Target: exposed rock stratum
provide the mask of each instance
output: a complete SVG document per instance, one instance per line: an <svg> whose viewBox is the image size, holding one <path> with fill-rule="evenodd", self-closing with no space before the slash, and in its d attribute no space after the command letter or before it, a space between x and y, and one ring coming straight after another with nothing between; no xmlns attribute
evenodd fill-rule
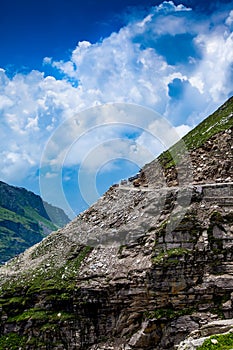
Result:
<svg viewBox="0 0 233 350"><path fill-rule="evenodd" d="M140 186L136 188L131 184L113 187L95 204L62 229L55 232L1 268L0 349L15 349L8 344L17 343L16 349L118 350L123 349L147 350L197 349L210 334L229 333L233 327L233 163L233 97L184 138L192 164L192 182L180 185L177 167L168 151L143 168L139 177ZM185 166L185 157L180 156L180 165ZM161 169L166 183L161 182ZM175 145L172 151L179 150L179 145Z"/></svg>

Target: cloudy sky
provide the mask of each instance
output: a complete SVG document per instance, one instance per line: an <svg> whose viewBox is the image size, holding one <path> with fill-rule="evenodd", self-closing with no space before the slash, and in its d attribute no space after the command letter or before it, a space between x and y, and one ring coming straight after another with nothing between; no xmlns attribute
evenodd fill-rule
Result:
<svg viewBox="0 0 233 350"><path fill-rule="evenodd" d="M64 208L72 215L83 210L113 183L136 172L143 164L151 160L160 152L210 114L233 94L233 1L202 1L187 0L183 1L133 0L39 0L3 0L1 4L0 23L0 118L1 123L0 166L0 179L11 184L25 187L44 196L46 200ZM92 183L97 181L97 190L92 192ZM89 189L93 196L83 193ZM64 198L69 203L68 208L63 202ZM62 191L57 190L58 183Z"/></svg>

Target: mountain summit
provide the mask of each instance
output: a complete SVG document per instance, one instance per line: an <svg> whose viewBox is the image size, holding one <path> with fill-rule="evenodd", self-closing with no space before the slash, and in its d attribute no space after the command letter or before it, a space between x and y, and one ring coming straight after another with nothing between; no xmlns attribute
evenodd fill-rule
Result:
<svg viewBox="0 0 233 350"><path fill-rule="evenodd" d="M211 334L224 333L215 339L221 348L221 341L232 345L233 311L233 167L233 98L231 98L212 115L184 137L182 146L179 142L142 169L135 179L110 188L99 201L65 227L52 234L0 268L0 315L1 319L0 336L0 349L34 349L126 350L160 350L206 349L205 344L212 341ZM180 151L185 148L185 154Z"/></svg>

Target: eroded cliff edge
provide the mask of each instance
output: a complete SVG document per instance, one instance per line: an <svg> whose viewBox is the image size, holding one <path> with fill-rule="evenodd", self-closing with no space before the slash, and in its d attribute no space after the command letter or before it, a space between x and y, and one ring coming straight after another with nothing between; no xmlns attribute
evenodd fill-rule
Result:
<svg viewBox="0 0 233 350"><path fill-rule="evenodd" d="M180 187L177 178L176 167L172 164L163 167L166 185L161 188L156 160L142 169L147 179L148 187L135 188L128 186L112 187L97 203L64 228L54 233L0 269L1 283L1 305L0 344L7 344L11 341L23 349L154 349L173 349L191 332L197 330L212 321L233 318L233 265L232 261L233 245L233 190L232 149L233 141L232 120L232 98L218 113L226 112L219 120L225 119L225 127L210 135L196 148L190 148L193 171L193 183Z"/></svg>

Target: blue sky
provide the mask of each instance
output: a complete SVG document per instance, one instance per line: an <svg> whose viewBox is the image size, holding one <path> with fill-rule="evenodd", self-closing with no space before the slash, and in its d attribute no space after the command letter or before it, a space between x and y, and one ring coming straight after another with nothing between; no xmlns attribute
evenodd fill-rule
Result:
<svg viewBox="0 0 233 350"><path fill-rule="evenodd" d="M75 214L88 207L81 195L78 181L79 169L84 169L87 182L97 178L97 191L100 195L113 183L136 172L143 164L151 160L173 141L173 137L164 141L164 135L160 136L155 122L135 108L135 124L132 116L128 116L130 104L157 112L171 124L175 133L181 137L233 94L233 1L165 1L113 0L109 1L47 0L36 1L22 0L3 0L1 4L0 23L0 138L0 179L14 185L25 187L37 193L41 191L39 184L41 178L47 179L51 194L44 199L65 207L56 194L56 189L52 187L56 177L60 179L65 198ZM98 105L124 103L126 108L100 109L103 115L99 115ZM135 126L138 112L141 119L139 129ZM118 115L126 113L125 122ZM101 129L101 124L108 124L108 129ZM113 124L120 119L120 124L117 128ZM90 109L90 114L85 114L85 109ZM129 119L132 126L126 125ZM92 127L95 132L88 132Z"/></svg>

